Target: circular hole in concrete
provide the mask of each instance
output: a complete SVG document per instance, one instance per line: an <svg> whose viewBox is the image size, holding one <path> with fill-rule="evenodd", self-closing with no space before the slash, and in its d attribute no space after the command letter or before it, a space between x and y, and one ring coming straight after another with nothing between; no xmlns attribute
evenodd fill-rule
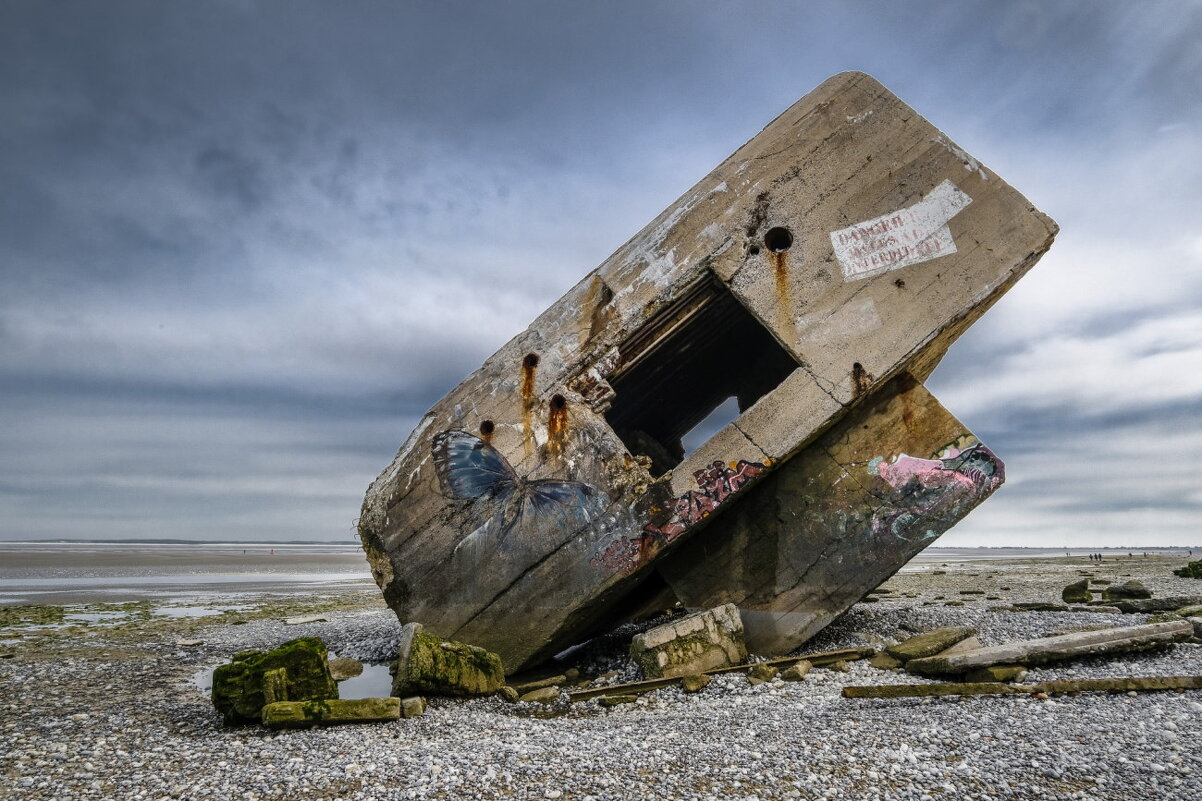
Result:
<svg viewBox="0 0 1202 801"><path fill-rule="evenodd" d="M789 250L793 243L793 237L791 233L787 228L781 227L774 227L767 231L764 236L764 245L772 252L783 252Z"/></svg>

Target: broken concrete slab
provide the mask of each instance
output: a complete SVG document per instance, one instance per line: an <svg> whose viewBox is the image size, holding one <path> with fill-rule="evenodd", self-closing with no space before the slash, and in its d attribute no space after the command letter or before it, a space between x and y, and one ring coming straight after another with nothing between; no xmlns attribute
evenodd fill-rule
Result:
<svg viewBox="0 0 1202 801"><path fill-rule="evenodd" d="M778 667L765 663L758 663L748 671L747 676L750 684L754 686L771 681L779 675L780 671Z"/></svg>
<svg viewBox="0 0 1202 801"><path fill-rule="evenodd" d="M802 660L782 670L779 675L783 681L792 682L804 681L806 677L813 667L812 663L807 660Z"/></svg>
<svg viewBox="0 0 1202 801"><path fill-rule="evenodd" d="M318 622L329 622L329 617L324 614L309 614L284 618L282 622L286 625L300 625Z"/></svg>
<svg viewBox="0 0 1202 801"><path fill-rule="evenodd" d="M1029 672L1027 668L1021 665L993 665L988 667L978 668L965 673L964 680L969 683L990 682L1020 682Z"/></svg>
<svg viewBox="0 0 1202 801"><path fill-rule="evenodd" d="M813 439L904 372L921 382L953 341L1028 270L1049 246L1057 227L1016 192L869 76L848 72L832 78L790 108L656 219L430 410L366 494L358 531L374 577L400 621L418 620L447 635L495 651L514 670L535 664L603 627L646 585L656 561L737 505L755 483L789 464ZM940 525L912 529L901 497L881 526L905 550L972 507L958 502L933 515ZM730 396L739 403L739 417L685 458L680 437ZM985 451L958 448L956 457L924 449L920 458L965 477ZM787 636L805 638L847 607L841 595ZM877 548L875 571L888 576L909 556ZM945 495L943 485L921 487L923 497Z"/></svg>
<svg viewBox="0 0 1202 801"><path fill-rule="evenodd" d="M264 726L275 729L385 722L398 720L401 716L401 700L394 697L377 698L309 700L311 701L284 701L268 704L262 708L261 721Z"/></svg>
<svg viewBox="0 0 1202 801"><path fill-rule="evenodd" d="M1004 480L1004 465L910 375L905 373L859 405L808 448L747 493L747 497L697 533L689 546L661 558L655 568L685 605L703 607L730 600L739 606L750 651L763 654L789 653L890 576L993 492Z"/></svg>
<svg viewBox="0 0 1202 801"><path fill-rule="evenodd" d="M899 643L887 646L885 652L900 662L905 663L913 659L934 656L960 642L977 634L978 629L970 627L945 627L918 634Z"/></svg>
<svg viewBox="0 0 1202 801"><path fill-rule="evenodd" d="M1140 581L1132 579L1122 584L1113 584L1106 586L1102 593L1103 601L1137 600L1152 598L1153 593Z"/></svg>
<svg viewBox="0 0 1202 801"><path fill-rule="evenodd" d="M1035 665L1089 656L1142 650L1181 641L1193 635L1193 626L1186 621L1177 621L1086 632L1015 642L982 648L948 657L937 656L911 660L906 665L906 670L924 675L945 675L965 673L970 670L1001 664Z"/></svg>
<svg viewBox="0 0 1202 801"><path fill-rule="evenodd" d="M737 608L731 603L708 610L688 615L635 636L631 643L630 654L645 676L650 679L701 673L716 668L736 665L746 660L748 653L743 637L743 625Z"/></svg>
<svg viewBox="0 0 1202 801"><path fill-rule="evenodd" d="M429 633L420 623L409 623L401 629L391 695L402 697L419 694L458 696L480 696L495 693L505 685L505 675L502 663L498 656L478 647L445 639Z"/></svg>
<svg viewBox="0 0 1202 801"><path fill-rule="evenodd" d="M701 674L692 674L681 677L680 685L682 690L687 693L695 693L700 691L710 684L712 678L708 675L703 673Z"/></svg>

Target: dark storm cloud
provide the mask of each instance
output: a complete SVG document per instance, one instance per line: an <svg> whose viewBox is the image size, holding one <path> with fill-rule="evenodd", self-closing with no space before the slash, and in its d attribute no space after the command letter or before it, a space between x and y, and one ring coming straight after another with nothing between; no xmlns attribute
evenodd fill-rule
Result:
<svg viewBox="0 0 1202 801"><path fill-rule="evenodd" d="M1196 355L1202 236L1189 209L1199 205L1202 115L1202 6L1178 3L1014 2L820 3L241 3L144 2L0 4L0 244L0 414L13 422L0 469L0 536L341 537L371 476L384 466L420 413L629 236L799 96L840 69L867 70L1028 195L1065 227L1051 255L952 350L932 382L938 395L970 424L1016 453L1009 492L1061 511L1095 497L1118 509L1171 500L1117 479L1094 492L1041 442L1069 436L1116 460L1138 454L1146 416L1171 416L1190 437L1199 427L1185 418L1202 391L1186 377L1155 378ZM1029 524L1025 508L987 504L982 537ZM1169 456L1154 474L1163 484L1184 463ZM1024 496L1021 467L1040 477L1040 492ZM1118 360L1131 381L1099 380Z"/></svg>

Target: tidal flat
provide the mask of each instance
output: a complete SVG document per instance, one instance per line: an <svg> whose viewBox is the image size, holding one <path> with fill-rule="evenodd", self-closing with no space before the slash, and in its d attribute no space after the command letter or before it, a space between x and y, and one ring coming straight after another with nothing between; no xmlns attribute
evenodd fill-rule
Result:
<svg viewBox="0 0 1202 801"><path fill-rule="evenodd" d="M372 585L335 579L282 590L236 583L232 591L185 587L175 594L109 597L75 596L70 603L12 603L0 608L0 793L4 799L409 799L629 799L649 797L714 799L1195 799L1202 796L1202 691L971 698L847 699L840 695L846 685L921 683L929 680L856 661L841 669L816 668L801 682L770 681L753 687L741 673L719 676L697 694L665 687L624 705L507 703L497 697L472 700L433 699L424 716L390 723L277 732L254 726L224 729L203 688L206 673L238 651L272 647L300 635L322 637L332 653L379 665L393 654L399 625ZM1062 587L1084 577L1116 583L1139 579L1158 596L1202 595L1202 581L1173 576L1186 554L1109 554L1099 563L1080 556L1014 554L960 561L950 552L929 551L803 647L804 652L886 644L939 626L973 625L986 645L1082 627L1143 623L1153 616L1099 611L1010 611L1015 602L1059 602ZM1202 675L1202 645L1188 642L1151 652L1085 659L1032 669L1028 681L1092 677ZM567 656L585 677L607 673L613 682L638 677L625 651L630 631L622 630ZM286 626L282 618L316 613L329 621Z"/></svg>

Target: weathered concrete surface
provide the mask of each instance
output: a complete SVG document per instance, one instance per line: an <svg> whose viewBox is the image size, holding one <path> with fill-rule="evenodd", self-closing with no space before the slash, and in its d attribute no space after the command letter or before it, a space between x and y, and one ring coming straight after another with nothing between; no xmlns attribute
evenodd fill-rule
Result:
<svg viewBox="0 0 1202 801"><path fill-rule="evenodd" d="M904 373L853 410L813 444L749 492L745 500L716 519L685 547L661 559L656 569L687 607L702 607L733 601L741 610L749 650L762 654L788 653L876 587L993 492L1004 480L1004 465L910 375Z"/></svg>
<svg viewBox="0 0 1202 801"><path fill-rule="evenodd" d="M795 104L665 211L428 412L365 497L358 529L376 581L401 621L418 620L449 637L495 650L513 671L535 663L587 634L644 578L653 563L902 369L924 379L951 342L1038 260L1056 232L1051 220L868 75L846 72L830 79ZM678 464L680 435L730 395L739 398L741 416Z"/></svg>
<svg viewBox="0 0 1202 801"><path fill-rule="evenodd" d="M211 699L216 709L221 712L226 725L259 722L264 705L285 701L304 701L333 699L338 697L337 686L330 673L327 659L328 651L323 641L317 638L306 637L289 641L270 651L246 651L235 654L230 663L218 667L214 670Z"/></svg>
<svg viewBox="0 0 1202 801"><path fill-rule="evenodd" d="M1107 629L1035 639L992 646L950 656L937 656L911 660L905 664L908 671L924 675L948 675L964 673L974 669L1003 664L1033 665L1097 655L1142 650L1185 640L1193 635L1193 626L1186 620Z"/></svg>
<svg viewBox="0 0 1202 801"><path fill-rule="evenodd" d="M722 667L737 665L745 661L748 655L743 636L743 625L737 608L731 603L709 610L687 615L633 637L630 649L630 655L648 679L690 675Z"/></svg>

